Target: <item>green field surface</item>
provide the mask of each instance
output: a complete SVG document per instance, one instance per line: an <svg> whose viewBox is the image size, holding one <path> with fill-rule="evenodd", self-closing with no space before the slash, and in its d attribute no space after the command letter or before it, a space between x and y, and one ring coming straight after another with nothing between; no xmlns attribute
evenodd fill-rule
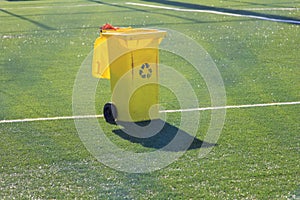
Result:
<svg viewBox="0 0 300 200"><path fill-rule="evenodd" d="M144 7L125 3L129 1L87 0L64 0L60 1L26 0L20 1L0 1L0 143L0 199L300 199L300 58L299 53L300 41L300 1L274 0L261 1L255 0L200 1L192 0L133 0L129 2L166 7L212 11L255 16L283 20L287 22L270 21L240 16L233 16L203 12L180 11L149 7ZM200 111L201 118L194 143L180 158L164 168L148 173L127 173L109 167L98 161L87 149L82 142L72 119L6 123L5 120L73 116L72 105L73 86L78 72L84 61L93 49L94 40L99 36L99 27L108 22L118 27L149 28L165 28L177 31L192 39L208 52L221 74L226 92L226 105L242 105L265 104L285 102L299 102L296 104L259 107L227 109L224 126L217 142L211 152L202 158L198 157L203 142L210 123L212 110ZM127 151L138 152L151 152L160 149L172 139L172 133L180 124L181 112L166 114L169 127L164 130L165 135L150 139L137 139L124 134L122 127L108 124L100 117L98 121L106 135L115 145ZM160 62L177 70L190 82L199 100L198 108L211 107L210 95L203 78L198 76L193 67L182 58L165 51L160 50ZM111 99L110 80L100 79L96 93L96 113L88 113L101 115L103 105ZM164 109L181 109L173 93L167 88L161 87L160 102ZM287 23L288 19L299 23Z"/></svg>

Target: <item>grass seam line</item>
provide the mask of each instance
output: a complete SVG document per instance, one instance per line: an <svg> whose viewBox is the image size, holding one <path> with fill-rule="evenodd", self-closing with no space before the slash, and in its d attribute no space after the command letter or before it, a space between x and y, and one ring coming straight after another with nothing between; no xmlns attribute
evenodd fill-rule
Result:
<svg viewBox="0 0 300 200"><path fill-rule="evenodd" d="M89 7L102 6L105 4L78 4L76 5L69 5L53 6L46 6L48 5L42 6L30 6L26 7L28 6L20 7L11 7L3 8L1 9L8 10L14 10L31 9L44 9L61 8L68 8L85 7Z"/></svg>

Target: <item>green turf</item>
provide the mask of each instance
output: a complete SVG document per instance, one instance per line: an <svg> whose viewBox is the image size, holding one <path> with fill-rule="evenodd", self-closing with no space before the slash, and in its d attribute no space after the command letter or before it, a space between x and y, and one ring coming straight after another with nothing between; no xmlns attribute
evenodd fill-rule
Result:
<svg viewBox="0 0 300 200"><path fill-rule="evenodd" d="M92 49L94 40L98 37L99 26L109 21L117 26L148 27L164 27L182 32L193 39L208 51L215 62L222 76L225 86L228 105L299 101L300 97L299 43L300 45L299 25L270 22L252 19L200 13L184 13L126 5L124 1L0 1L0 47L0 120L72 115L72 95L75 78L82 62ZM227 109L226 121L219 140L211 153L202 159L198 158L199 148L191 148L179 159L164 169L146 174L131 174L117 171L106 166L96 160L87 150L80 140L73 121L69 120L0 124L0 198L35 199L88 199L92 198L107 199L276 199L299 198L300 166L299 105L258 108L238 109ZM144 1L134 0L133 2L175 7L188 8L193 4L205 6L238 10L253 8L300 7L300 2L272 0L262 2L257 0L245 1L210 1L200 2L195 0L183 1ZM161 50L161 62L175 68L182 73L197 91L200 107L210 106L209 94L202 78L194 76L195 72L190 65L180 58ZM145 152L157 150L162 143L154 139L145 145L145 140L132 140L115 133L122 133L119 127L108 125L100 117L99 121L108 138L121 148L135 152ZM96 104L97 114L102 114L101 108L110 98L109 80L100 80L96 93ZM170 91L162 87L160 100L165 109L178 109L178 103ZM197 139L203 140L209 124L211 111L202 111ZM280 17L288 17L299 20L299 10L285 11L260 11L255 12ZM175 127L179 125L180 113L168 114L168 122ZM86 5L81 7L75 5Z"/></svg>

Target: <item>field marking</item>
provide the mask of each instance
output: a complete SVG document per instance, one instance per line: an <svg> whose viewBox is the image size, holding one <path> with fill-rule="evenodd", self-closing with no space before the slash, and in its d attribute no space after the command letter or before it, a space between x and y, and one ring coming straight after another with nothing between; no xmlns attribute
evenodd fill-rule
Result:
<svg viewBox="0 0 300 200"><path fill-rule="evenodd" d="M99 3L97 4L85 4L71 5L53 6L33 6L17 7L13 7L1 8L4 9L35 9L54 8L67 8L84 7L103 6L104 4ZM253 8L241 9L247 11L247 10L252 11L250 10L257 11L296 11L300 10L300 8L290 7L275 7L271 8ZM125 4L132 5L137 4L139 3L126 2ZM120 3L112 3L110 4L117 5L122 4ZM188 9L181 9L184 10L190 10ZM192 9L191 9L191 11L196 11ZM142 4L145 5L150 5L148 4ZM150 6L152 6L151 4ZM162 5L161 7L163 7Z"/></svg>
<svg viewBox="0 0 300 200"><path fill-rule="evenodd" d="M237 105L214 107L194 108L187 109L169 110L164 110L158 111L161 113L166 113L187 112L202 111L211 110L232 109L243 108L264 107L277 106L292 105L296 105L300 104L300 100L296 102L283 102L273 103L255 104L241 105ZM57 120L86 119L97 118L101 118L104 116L102 115L84 115L80 116L62 116L58 117L30 118L20 119L4 120L0 120L0 124L9 123L33 122L38 121L52 121Z"/></svg>
<svg viewBox="0 0 300 200"><path fill-rule="evenodd" d="M186 109L172 110L165 110L159 111L162 113L166 113L183 112L201 111L212 110L229 109L245 108L262 107L278 106L291 105L295 105L300 104L300 101L296 102L285 102L273 103L257 104L239 105L225 106L215 107L197 108Z"/></svg>
<svg viewBox="0 0 300 200"><path fill-rule="evenodd" d="M154 5L137 3L129 2L124 3L126 4L136 6L147 7L152 8L156 8L160 9L176 11L183 12L190 12L207 13L221 15L237 17L243 17L256 19L268 21L279 22L287 23L300 24L300 21L294 20L288 20L272 18L259 16L254 15L238 14L226 12L217 11L207 10L191 9L187 9L171 7Z"/></svg>
<svg viewBox="0 0 300 200"><path fill-rule="evenodd" d="M67 116L53 117L35 118L16 119L10 120L1 120L0 123L14 123L27 122L42 121L46 121L63 120L79 119L83 119L100 118L104 116L102 115L84 115L80 116Z"/></svg>

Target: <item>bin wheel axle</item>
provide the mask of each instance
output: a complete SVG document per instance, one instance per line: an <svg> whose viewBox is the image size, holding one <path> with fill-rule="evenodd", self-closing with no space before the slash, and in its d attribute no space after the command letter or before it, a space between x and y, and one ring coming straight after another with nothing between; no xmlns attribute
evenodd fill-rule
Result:
<svg viewBox="0 0 300 200"><path fill-rule="evenodd" d="M104 106L103 111L104 117L107 123L114 124L116 124L117 111L116 106L112 103L106 103Z"/></svg>

